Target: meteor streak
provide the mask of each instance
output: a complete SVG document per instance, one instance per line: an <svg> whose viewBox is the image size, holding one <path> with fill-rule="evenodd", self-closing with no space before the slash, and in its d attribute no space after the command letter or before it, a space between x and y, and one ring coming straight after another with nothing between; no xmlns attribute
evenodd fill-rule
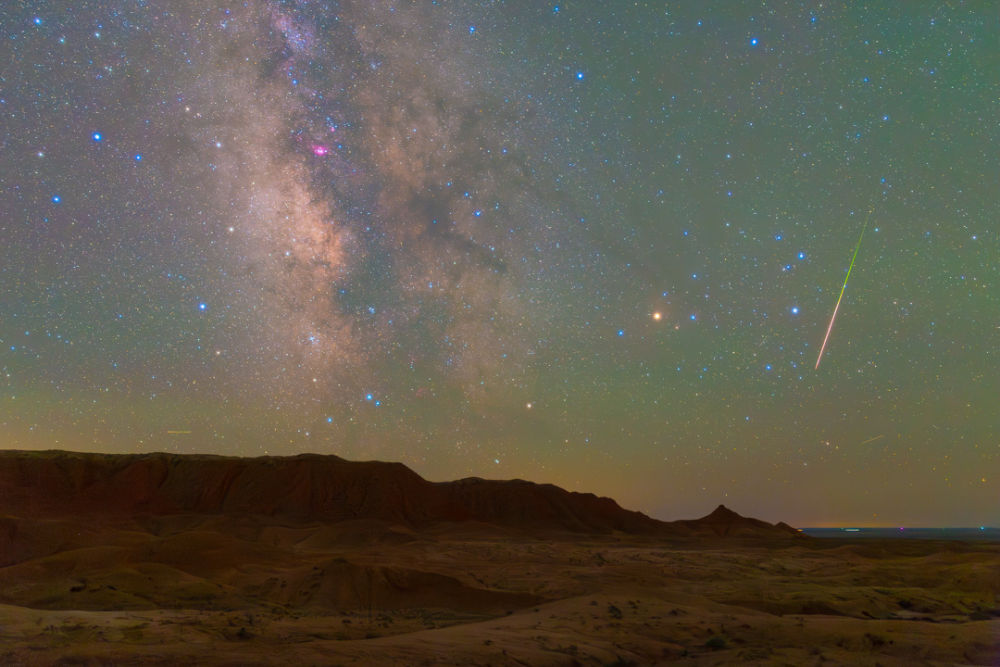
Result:
<svg viewBox="0 0 1000 667"><path fill-rule="evenodd" d="M864 224L855 247L850 265L839 295L824 338L814 369L818 369L835 321L841 302L843 296L852 270L868 223L874 209L871 209L866 217Z"/></svg>

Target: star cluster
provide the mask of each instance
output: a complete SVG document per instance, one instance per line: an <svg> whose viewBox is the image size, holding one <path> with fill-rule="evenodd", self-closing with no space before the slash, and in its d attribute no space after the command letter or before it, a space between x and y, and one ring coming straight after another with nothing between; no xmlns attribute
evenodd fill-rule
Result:
<svg viewBox="0 0 1000 667"><path fill-rule="evenodd" d="M973 525L999 522L1000 434L998 351L997 123L995 17L969 6L907 7L785 3L539 3L258 0L97 0L66 5L29 0L0 6L0 235L0 445L15 448L286 454L309 451L402 461L433 480L465 476L522 477L600 493L662 518L696 515L723 501L745 513L807 525L842 522ZM871 216L822 364L813 367L859 231Z"/></svg>

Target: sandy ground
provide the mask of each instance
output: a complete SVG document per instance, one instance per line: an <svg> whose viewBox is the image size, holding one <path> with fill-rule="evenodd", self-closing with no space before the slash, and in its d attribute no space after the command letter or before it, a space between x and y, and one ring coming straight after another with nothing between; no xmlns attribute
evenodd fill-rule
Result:
<svg viewBox="0 0 1000 667"><path fill-rule="evenodd" d="M34 521L5 517L9 552L0 571L0 665L170 664L268 665L407 664L501 665L754 664L861 665L1000 664L1000 545L908 541L735 540L669 541L624 537L539 536L468 525L443 526L418 534L408 528L371 521L332 525L283 523L270 519L181 516L132 520L125 523Z"/></svg>

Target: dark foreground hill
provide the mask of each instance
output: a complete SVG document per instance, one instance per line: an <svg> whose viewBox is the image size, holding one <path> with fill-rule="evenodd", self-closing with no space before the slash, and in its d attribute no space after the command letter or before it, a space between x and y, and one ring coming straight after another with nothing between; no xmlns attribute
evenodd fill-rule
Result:
<svg viewBox="0 0 1000 667"><path fill-rule="evenodd" d="M782 537L799 534L792 528L743 517L722 507L703 519L670 523L658 521L638 512L623 509L612 499L521 480L501 481L473 478L441 483L428 482L400 463L348 461L335 456L309 454L287 457L240 458L203 455L147 454L119 455L54 451L0 451L0 514L24 517L117 516L195 514L260 515L333 523L366 518L418 528L437 523L478 522L519 529L536 529L602 534L616 531L632 535Z"/></svg>
<svg viewBox="0 0 1000 667"><path fill-rule="evenodd" d="M473 664L479 665L738 664L1000 664L1000 545L895 541L881 543L796 538L796 531L738 515L722 506L701 519L666 523L623 509L612 500L523 481L464 480L432 484L400 464L346 461L332 456L241 458L155 454L120 456L58 452L0 452L0 665L374 665Z"/></svg>

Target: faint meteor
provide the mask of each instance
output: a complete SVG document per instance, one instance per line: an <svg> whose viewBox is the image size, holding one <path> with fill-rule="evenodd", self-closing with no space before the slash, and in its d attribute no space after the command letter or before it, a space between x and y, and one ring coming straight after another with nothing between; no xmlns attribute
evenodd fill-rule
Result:
<svg viewBox="0 0 1000 667"><path fill-rule="evenodd" d="M870 438L860 443L862 445L870 443L876 441L885 437L884 433L879 435L871 438Z"/></svg>
<svg viewBox="0 0 1000 667"><path fill-rule="evenodd" d="M167 430L166 433L172 435L190 434L193 432L190 430Z"/></svg>
<svg viewBox="0 0 1000 667"><path fill-rule="evenodd" d="M841 302L843 296L861 244L869 220L874 209L871 209L866 217L864 224L855 247L850 265L839 295L824 338L814 369L818 369L835 321Z"/></svg>

